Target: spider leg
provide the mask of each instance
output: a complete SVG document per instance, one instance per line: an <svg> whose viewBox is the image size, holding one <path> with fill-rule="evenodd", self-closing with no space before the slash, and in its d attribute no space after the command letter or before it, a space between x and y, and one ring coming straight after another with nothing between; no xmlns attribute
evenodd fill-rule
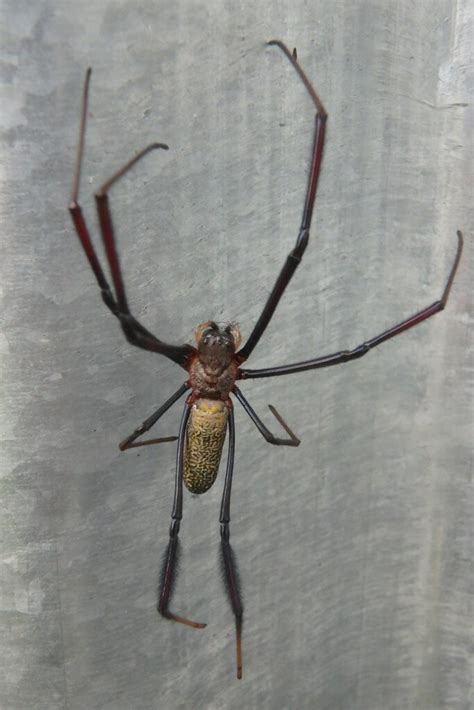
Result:
<svg viewBox="0 0 474 710"><path fill-rule="evenodd" d="M178 437L174 436L150 440L134 443L137 438L141 436L151 428L161 417L190 387L187 383L184 383L168 400L142 423L139 427L135 429L133 433L127 437L119 444L119 448L123 451L130 448L171 441L175 441Z"/></svg>
<svg viewBox="0 0 474 710"><path fill-rule="evenodd" d="M158 606L159 613L166 618L196 628L205 628L206 624L193 621L173 613L168 609L176 574L177 561L179 550L179 540L178 535L183 512L183 479L184 449L187 423L191 412L190 404L186 402L180 426L178 438L174 499L171 518L172 518L169 534L170 538L164 559L161 577Z"/></svg>
<svg viewBox="0 0 474 710"><path fill-rule="evenodd" d="M230 542L230 506L235 447L235 427L233 409L231 407L228 422L229 434L229 443L227 465L220 515L221 555L225 584L232 610L235 618L236 632L236 654L237 678L242 679L242 631L243 609L241 598L239 575L235 558Z"/></svg>
<svg viewBox="0 0 474 710"><path fill-rule="evenodd" d="M83 216L82 209L78 202L78 198L82 165L82 159L84 151L86 120L87 116L88 94L92 68L88 68L86 74L83 90L80 130L75 173L71 201L69 209L73 223L87 258L100 287L103 300L112 313L117 314L117 305L92 244L89 232Z"/></svg>
<svg viewBox="0 0 474 710"><path fill-rule="evenodd" d="M179 438L176 436L169 436L167 437L163 437L132 443L125 447L122 447L122 450L127 450L127 449L139 447L151 445L175 441Z"/></svg>
<svg viewBox="0 0 474 710"><path fill-rule="evenodd" d="M293 447L299 446L300 441L278 412L272 405L268 405L271 412L279 422L289 435L289 439L276 438L268 429L258 416L248 401L244 396L240 389L234 386L233 391L241 404L267 442L274 445L295 446Z"/></svg>
<svg viewBox="0 0 474 710"><path fill-rule="evenodd" d="M457 231L458 245L456 255L441 299L378 335L370 339L353 349L341 351L328 355L317 357L310 360L279 366L254 370L240 369L240 377L244 379L277 376L340 364L362 357L373 348L429 318L445 308L461 256L463 245L462 233Z"/></svg>
<svg viewBox="0 0 474 710"><path fill-rule="evenodd" d="M284 292L303 256L309 240L309 233L321 164L323 151L327 114L321 101L298 62L296 56L296 52L291 53L281 41L272 40L267 44L278 46L288 58L298 74L309 94L316 108L315 127L310 172L301 225L294 249L290 252L259 318L247 341L238 353L240 360L245 361L258 343L271 319L280 299Z"/></svg>
<svg viewBox="0 0 474 710"><path fill-rule="evenodd" d="M158 148L168 149L165 144L155 143L148 146L130 160L107 181L103 185L95 196L98 210L101 229L115 289L115 297L112 292L93 246L87 226L78 200L84 150L88 99L91 71L90 67L86 73L83 92L79 141L71 201L69 209L73 223L87 258L98 282L104 302L111 312L119 319L127 340L138 347L162 354L185 368L195 349L189 345L175 346L162 342L137 321L130 312L127 301L115 241L107 194L108 188L151 150Z"/></svg>

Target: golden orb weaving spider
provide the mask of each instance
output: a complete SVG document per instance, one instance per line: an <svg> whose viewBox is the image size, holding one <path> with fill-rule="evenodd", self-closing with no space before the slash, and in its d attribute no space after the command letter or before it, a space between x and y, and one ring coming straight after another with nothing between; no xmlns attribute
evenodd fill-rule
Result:
<svg viewBox="0 0 474 710"><path fill-rule="evenodd" d="M289 437L277 438L263 423L235 383L239 380L277 376L345 363L363 356L376 346L427 319L445 307L462 252L462 234L458 231L457 252L441 298L403 321L350 350L345 350L295 363L261 369L247 369L242 367L260 340L307 247L322 158L327 115L323 104L297 60L296 50L291 51L278 39L267 43L278 47L292 64L314 104L316 110L314 135L309 175L301 225L294 248L288 255L260 316L243 347L239 349L241 340L239 328L234 324L222 326L211 320L199 325L195 332L196 345L172 345L159 340L132 315L128 305L113 228L108 193L113 184L151 150L169 148L161 143L150 144L130 160L102 185L95 195L102 237L113 283L113 291L109 286L91 241L78 198L85 137L88 97L91 69L87 70L83 93L79 143L71 203L69 209L76 231L99 285L104 303L117 318L128 341L135 346L166 356L187 371L187 380L171 397L120 444L121 450L178 439L175 484L169 539L160 580L158 610L162 616L195 628L204 628L206 624L193 621L172 612L169 607L172 593L179 547L179 532L183 511L183 483L192 493L204 493L215 482L227 431L229 439L226 470L220 514L221 551L224 577L236 627L236 651L237 677L242 678L242 630L243 608L235 559L230 543L230 503L234 463L235 431L233 407L230 395L234 394L267 442L275 445L298 446L300 441L271 404L270 409ZM183 394L188 391L178 435L137 442Z"/></svg>

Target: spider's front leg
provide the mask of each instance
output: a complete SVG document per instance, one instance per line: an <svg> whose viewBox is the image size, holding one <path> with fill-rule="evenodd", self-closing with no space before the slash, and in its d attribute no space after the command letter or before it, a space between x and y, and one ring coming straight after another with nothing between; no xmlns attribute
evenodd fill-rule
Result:
<svg viewBox="0 0 474 710"><path fill-rule="evenodd" d="M359 345L351 350L345 350L304 361L285 365L253 370L239 369L240 378L245 379L279 376L313 369L322 368L348 362L361 357L368 353L371 349L428 319L445 308L461 257L463 246L463 234L457 230L458 244L455 258L452 266L441 298L425 308L392 327Z"/></svg>
<svg viewBox="0 0 474 710"><path fill-rule="evenodd" d="M149 145L130 160L102 185L95 195L102 235L115 289L115 296L108 283L93 246L87 226L78 199L85 140L88 98L91 69L87 69L83 93L79 141L76 168L74 178L71 202L69 208L72 220L90 265L97 279L104 302L114 315L119 319L127 340L135 346L164 355L186 369L190 358L195 352L194 348L187 344L176 346L161 341L150 332L131 314L127 300L116 245L108 199L108 191L114 183L151 150L169 148L163 143L154 143Z"/></svg>
<svg viewBox="0 0 474 710"><path fill-rule="evenodd" d="M278 304L295 271L302 259L308 243L313 210L322 160L327 114L323 104L297 60L295 49L292 54L283 42L277 40L272 40L267 44L279 47L294 67L306 89L316 109L314 136L310 171L300 230L294 248L289 254L259 318L243 348L237 354L240 362L246 361L260 339L269 323Z"/></svg>
<svg viewBox="0 0 474 710"><path fill-rule="evenodd" d="M88 68L86 74L83 90L81 117L78 149L76 167L74 178L71 201L69 207L69 211L75 228L87 258L99 285L102 297L104 302L114 315L117 315L118 310L117 305L92 244L90 236L83 214L82 209L78 201L82 163L84 149L89 87L92 68Z"/></svg>

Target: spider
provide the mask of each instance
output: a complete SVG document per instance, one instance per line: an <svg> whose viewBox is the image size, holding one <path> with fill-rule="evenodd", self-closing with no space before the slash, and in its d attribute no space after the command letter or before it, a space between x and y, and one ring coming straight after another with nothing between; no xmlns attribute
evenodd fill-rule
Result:
<svg viewBox="0 0 474 710"><path fill-rule="evenodd" d="M266 44L277 47L291 63L315 106L315 124L309 175L301 225L294 248L289 253L259 318L242 348L239 327L235 324L221 325L211 320L198 325L195 332L195 344L172 345L158 339L133 316L129 308L114 234L108 194L114 184L150 151L157 149L167 150L168 146L162 143L149 144L123 166L94 193L101 232L114 289L109 286L92 243L78 199L85 138L88 98L91 69L87 70L84 84L77 161L69 210L78 236L100 288L103 301L119 322L127 340L133 345L167 357L187 371L187 379L172 396L119 444L120 450L177 440L175 484L169 538L160 579L158 610L163 617L196 628L204 628L206 624L194 621L170 611L170 605L179 549L179 533L183 512L183 483L190 492L200 494L208 490L216 479L225 438L228 432L227 464L220 513L221 554L224 578L236 628L236 655L237 677L242 678L242 632L243 610L237 566L230 542L230 505L234 464L235 432L233 405L230 395L234 395L268 443L279 446L298 446L300 441L274 407L269 405L271 412L286 432L287 438L277 437L266 427L236 384L240 380L278 376L345 363L364 356L374 347L416 325L444 309L461 256L463 241L461 231L457 232L458 242L456 255L441 298L408 318L350 350L345 350L299 362L260 369L242 368L263 335L284 292L302 259L308 243L313 210L322 160L327 114L322 102L299 63L295 48L292 53L282 41L272 40ZM173 404L188 391L177 436L135 441L152 427Z"/></svg>

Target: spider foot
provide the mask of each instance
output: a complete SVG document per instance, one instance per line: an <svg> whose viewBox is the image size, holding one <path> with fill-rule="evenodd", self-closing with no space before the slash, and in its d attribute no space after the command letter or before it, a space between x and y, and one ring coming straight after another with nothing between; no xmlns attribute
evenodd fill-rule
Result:
<svg viewBox="0 0 474 710"><path fill-rule="evenodd" d="M204 629L207 625L206 623L196 622L168 611L160 611L161 614L166 618L191 627L195 628Z"/></svg>
<svg viewBox="0 0 474 710"><path fill-rule="evenodd" d="M236 622L236 652L237 674L237 679L242 679L242 650L241 629L242 625L241 620Z"/></svg>

